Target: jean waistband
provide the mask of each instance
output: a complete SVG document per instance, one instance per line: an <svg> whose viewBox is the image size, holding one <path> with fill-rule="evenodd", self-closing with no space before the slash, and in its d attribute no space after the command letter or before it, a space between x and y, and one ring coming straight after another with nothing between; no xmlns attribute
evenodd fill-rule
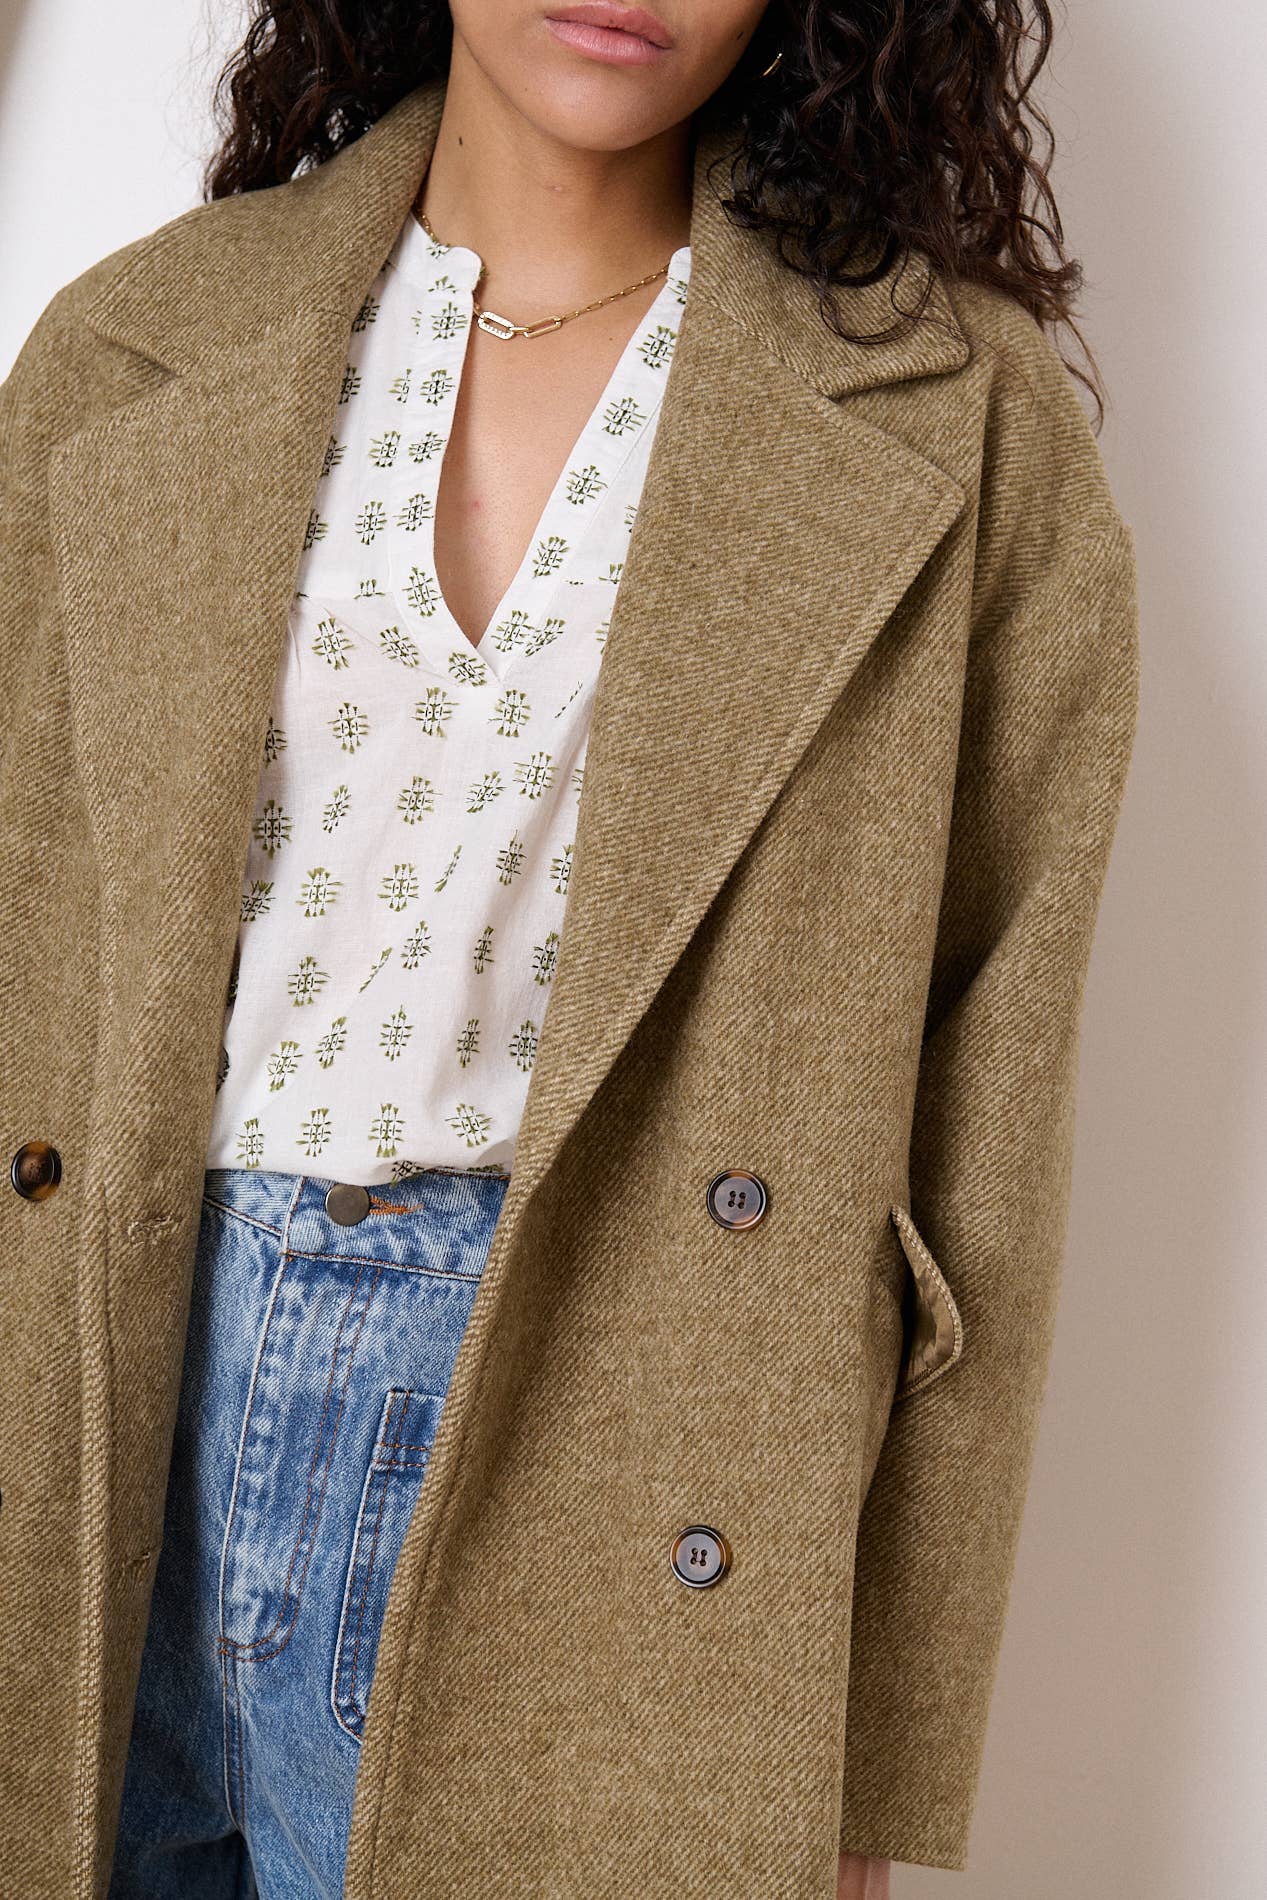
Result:
<svg viewBox="0 0 1267 1900"><path fill-rule="evenodd" d="M212 1168L205 1171L204 1198L278 1234L288 1254L364 1258L439 1271L461 1269L458 1263L490 1238L508 1185L508 1176L441 1169L419 1171L398 1181L368 1187L369 1206L364 1218L349 1224L335 1220L326 1209L326 1193L338 1183L332 1178L254 1169Z"/></svg>

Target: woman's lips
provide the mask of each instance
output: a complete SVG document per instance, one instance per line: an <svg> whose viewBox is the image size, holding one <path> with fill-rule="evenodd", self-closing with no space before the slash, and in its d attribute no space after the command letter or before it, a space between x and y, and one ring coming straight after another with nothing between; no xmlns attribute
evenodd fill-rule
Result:
<svg viewBox="0 0 1267 1900"><path fill-rule="evenodd" d="M594 3L562 7L546 17L546 24L555 37L583 55L605 63L625 65L648 65L658 61L671 43L671 36L655 17L638 8L622 8L595 0Z"/></svg>

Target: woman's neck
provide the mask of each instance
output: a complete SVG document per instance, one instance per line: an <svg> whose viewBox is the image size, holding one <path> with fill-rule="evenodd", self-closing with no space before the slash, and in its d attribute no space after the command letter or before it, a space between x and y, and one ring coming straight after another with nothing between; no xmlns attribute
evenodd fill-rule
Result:
<svg viewBox="0 0 1267 1900"><path fill-rule="evenodd" d="M622 151L582 150L566 145L526 118L485 76L456 37L443 111L428 171L418 198L439 240L468 246L484 260L488 272L479 292L485 304L532 308L583 302L656 269L688 239L691 195L689 122L678 125L641 144Z"/></svg>

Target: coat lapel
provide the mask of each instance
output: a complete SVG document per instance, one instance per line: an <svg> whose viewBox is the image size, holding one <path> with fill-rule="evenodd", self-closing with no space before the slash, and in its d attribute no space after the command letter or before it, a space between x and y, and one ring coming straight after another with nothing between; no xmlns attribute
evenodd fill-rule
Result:
<svg viewBox="0 0 1267 1900"><path fill-rule="evenodd" d="M121 1085L139 1133L160 1045L185 1107L196 1099L210 1118L220 1013L236 929L239 884L271 696L307 519L338 394L348 328L416 193L439 121L444 87L434 82L410 94L354 146L291 185L195 213L155 235L89 315L96 330L160 367L166 378L71 441L56 458L53 491L79 751L102 864L112 1029L126 1051ZM563 940L516 1153L518 1207L542 1178L810 738L963 503L954 480L839 401L857 388L962 366L968 349L939 288L932 321L893 345L851 346L826 330L807 287L722 213L709 171L729 147L726 128L703 119L695 154L691 286L599 678ZM128 1181L165 1179L158 1134L118 1156ZM884 284L856 294L859 326L883 322ZM171 1191L188 1192L195 1157L186 1156Z"/></svg>
<svg viewBox="0 0 1267 1900"><path fill-rule="evenodd" d="M214 1075L251 818L272 695L308 518L338 402L350 323L409 210L438 121L442 94L416 92L340 159L288 186L195 211L153 235L87 313L90 327L146 364L143 393L69 441L54 458L50 490L78 755L100 861L106 1006L103 1116L130 1139L98 1141L107 1192L122 1206L197 1206L196 1185L214 1102ZM168 1116L153 1113L156 1059L161 1052ZM185 1117L190 1143L172 1141L170 1113Z"/></svg>
<svg viewBox="0 0 1267 1900"><path fill-rule="evenodd" d="M304 312L243 348L174 378L82 435L61 452L53 473L53 508L78 755L94 823L102 876L109 1036L127 1056L138 1129L156 1055L174 1063L183 1090L207 1084L211 1025L222 1008L250 819L289 599L337 387L341 344L328 316ZM166 1170L149 1154L141 1156L150 1199L160 1190ZM110 1155L125 1167L133 1157L114 1143Z"/></svg>
<svg viewBox="0 0 1267 1900"><path fill-rule="evenodd" d="M540 1179L631 1034L810 739L962 505L962 489L920 457L833 404L708 307L692 306L689 295L600 670L560 957L515 1155L524 1194Z"/></svg>

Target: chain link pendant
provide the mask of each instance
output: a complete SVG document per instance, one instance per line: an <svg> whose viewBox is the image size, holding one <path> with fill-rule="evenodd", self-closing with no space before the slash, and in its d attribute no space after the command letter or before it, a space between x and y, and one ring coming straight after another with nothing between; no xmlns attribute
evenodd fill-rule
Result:
<svg viewBox="0 0 1267 1900"><path fill-rule="evenodd" d="M562 316L549 317L527 326L514 325L510 320L489 311L480 311L476 318L476 325L502 340L507 340L516 334L529 338L559 328L566 319Z"/></svg>
<svg viewBox="0 0 1267 1900"><path fill-rule="evenodd" d="M476 319L477 327L502 340L508 340L514 336L517 327L511 321L488 310L482 310Z"/></svg>

